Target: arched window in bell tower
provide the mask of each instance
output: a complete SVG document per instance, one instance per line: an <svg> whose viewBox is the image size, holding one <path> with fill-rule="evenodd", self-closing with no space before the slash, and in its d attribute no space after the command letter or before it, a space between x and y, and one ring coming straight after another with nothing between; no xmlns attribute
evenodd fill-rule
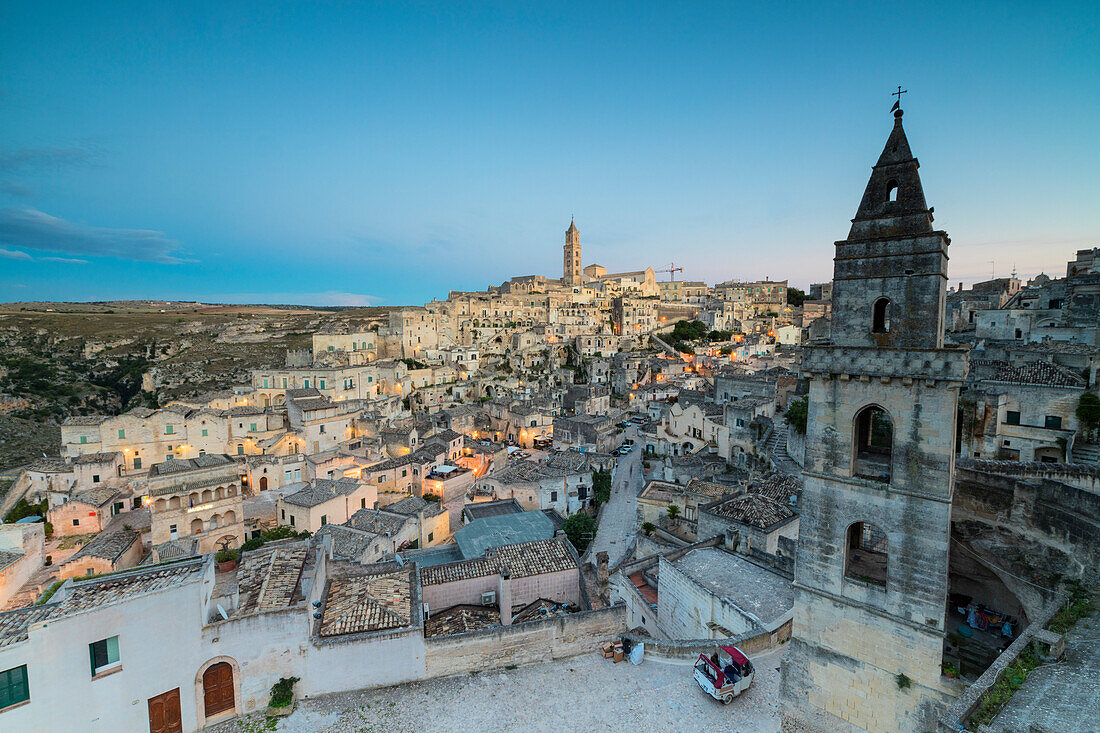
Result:
<svg viewBox="0 0 1100 733"><path fill-rule="evenodd" d="M899 185L897 180L892 179L887 182L887 202L896 202L898 199Z"/></svg>
<svg viewBox="0 0 1100 733"><path fill-rule="evenodd" d="M890 329L889 314L889 308L890 302L888 298L882 297L873 302L872 317L872 333L888 333Z"/></svg>
<svg viewBox="0 0 1100 733"><path fill-rule="evenodd" d="M878 405L867 405L855 415L853 437L853 475L871 480L889 482L891 475L893 427L889 414Z"/></svg>
<svg viewBox="0 0 1100 733"><path fill-rule="evenodd" d="M884 587L886 586L888 574L888 546L886 534L878 527L868 522L856 522L848 526L846 533L844 575L849 578Z"/></svg>

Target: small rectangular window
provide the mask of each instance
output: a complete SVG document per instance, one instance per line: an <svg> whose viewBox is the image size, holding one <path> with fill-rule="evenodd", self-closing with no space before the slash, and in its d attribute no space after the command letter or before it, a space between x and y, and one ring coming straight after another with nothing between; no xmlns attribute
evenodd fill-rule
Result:
<svg viewBox="0 0 1100 733"><path fill-rule="evenodd" d="M205 429L205 428L201 430L201 436L203 437L207 437L208 435L208 429Z"/></svg>
<svg viewBox="0 0 1100 733"><path fill-rule="evenodd" d="M27 671L27 665L23 665L0 672L0 709L5 708L29 700L29 691Z"/></svg>
<svg viewBox="0 0 1100 733"><path fill-rule="evenodd" d="M284 521L286 519L286 515L285 508L281 510L281 517Z"/></svg>
<svg viewBox="0 0 1100 733"><path fill-rule="evenodd" d="M1020 425L1020 411L1007 411L1006 414L1005 423L1011 425Z"/></svg>
<svg viewBox="0 0 1100 733"><path fill-rule="evenodd" d="M290 518L290 526L295 526L295 519L294 515L291 515Z"/></svg>
<svg viewBox="0 0 1100 733"><path fill-rule="evenodd" d="M366 503L365 498L361 498L361 508L366 508Z"/></svg>
<svg viewBox="0 0 1100 733"><path fill-rule="evenodd" d="M434 533L429 533L427 537L427 541L431 543L434 539Z"/></svg>
<svg viewBox="0 0 1100 733"><path fill-rule="evenodd" d="M119 429L118 432L118 438L123 440L126 436L125 435L125 430L123 429Z"/></svg>
<svg viewBox="0 0 1100 733"><path fill-rule="evenodd" d="M135 457L133 460L133 465L134 469L140 469L142 466L142 459L139 457Z"/></svg>
<svg viewBox="0 0 1100 733"><path fill-rule="evenodd" d="M79 519L73 519L72 521L72 525L75 526L79 526Z"/></svg>
<svg viewBox="0 0 1100 733"><path fill-rule="evenodd" d="M99 483L100 481L100 475L96 474L92 476L93 483Z"/></svg>
<svg viewBox="0 0 1100 733"><path fill-rule="evenodd" d="M89 644L92 677L120 666L120 659L117 635Z"/></svg>
<svg viewBox="0 0 1100 733"><path fill-rule="evenodd" d="M257 431L257 423L250 423L250 431L255 432Z"/></svg>
<svg viewBox="0 0 1100 733"><path fill-rule="evenodd" d="M1062 427L1062 418L1059 416L1049 416L1045 416L1045 426L1047 429L1060 430Z"/></svg>
<svg viewBox="0 0 1100 733"><path fill-rule="evenodd" d="M321 518L321 526L323 526L327 525L327 515L322 515Z"/></svg>
<svg viewBox="0 0 1100 733"><path fill-rule="evenodd" d="M174 433L174 426L172 425L166 425L165 428L165 434L169 434L169 435Z"/></svg>
<svg viewBox="0 0 1100 733"><path fill-rule="evenodd" d="M86 444L87 442L87 436L81 435L79 440L80 444Z"/></svg>

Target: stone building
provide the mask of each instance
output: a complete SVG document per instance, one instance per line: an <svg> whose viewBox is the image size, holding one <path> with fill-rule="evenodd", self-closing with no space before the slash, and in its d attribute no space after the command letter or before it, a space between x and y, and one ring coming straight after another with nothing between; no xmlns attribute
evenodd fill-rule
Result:
<svg viewBox="0 0 1100 733"><path fill-rule="evenodd" d="M754 630L774 632L791 619L793 594L790 579L736 555L715 547L699 547L672 561L662 556L659 560L659 576L658 628L671 639L725 639Z"/></svg>
<svg viewBox="0 0 1100 733"><path fill-rule="evenodd" d="M60 579L113 572L136 566L143 556L143 548L140 539L140 533L129 529L100 533L70 557L60 563Z"/></svg>
<svg viewBox="0 0 1100 733"><path fill-rule="evenodd" d="M802 368L810 380L808 428L796 568L793 640L783 663L784 729L887 732L931 730L951 693L941 678L948 570L958 394L969 367L966 352L943 347L948 234L932 229L933 214L927 204L898 109L889 139L872 173L847 239L836 243L831 341L805 350Z"/></svg>
<svg viewBox="0 0 1100 733"><path fill-rule="evenodd" d="M372 485L355 478L344 477L336 480L326 479L314 479L296 491L279 496L277 501L278 525L292 527L299 531L317 532L321 527L330 523L343 524L357 511L368 508L375 509L377 501L377 489Z"/></svg>
<svg viewBox="0 0 1100 733"><path fill-rule="evenodd" d="M245 539L242 479L245 469L226 455L211 454L190 459L180 459L154 464L149 471L150 522L151 540L154 548L169 542L182 542L181 546L190 548L197 539L199 553L213 552L224 547L239 547Z"/></svg>

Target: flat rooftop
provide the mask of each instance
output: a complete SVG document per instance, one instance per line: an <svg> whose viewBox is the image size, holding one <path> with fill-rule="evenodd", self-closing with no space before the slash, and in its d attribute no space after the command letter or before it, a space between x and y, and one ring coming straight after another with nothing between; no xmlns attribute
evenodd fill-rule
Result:
<svg viewBox="0 0 1100 733"><path fill-rule="evenodd" d="M715 596L723 599L767 625L773 623L793 609L793 589L791 581L778 574L758 566L739 556L714 548L707 547L692 550L680 558L671 562L672 566Z"/></svg>

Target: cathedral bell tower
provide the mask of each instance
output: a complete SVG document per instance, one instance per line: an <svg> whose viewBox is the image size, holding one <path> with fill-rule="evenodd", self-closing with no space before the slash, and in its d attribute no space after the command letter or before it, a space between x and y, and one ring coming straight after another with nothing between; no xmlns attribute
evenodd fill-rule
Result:
<svg viewBox="0 0 1100 733"><path fill-rule="evenodd" d="M941 683L958 395L969 366L966 351L943 347L949 237L934 228L918 174L919 164L910 149L897 108L890 136L873 170L847 239L835 243L831 340L804 350L802 369L810 385L802 507L796 560L793 635L783 666L784 730L866 731L888 733L931 730L950 693Z"/></svg>
<svg viewBox="0 0 1100 733"><path fill-rule="evenodd" d="M576 227L572 218L570 226L566 233L564 249L564 262L562 283L567 286L577 286L582 284L581 248L579 235L579 231Z"/></svg>

